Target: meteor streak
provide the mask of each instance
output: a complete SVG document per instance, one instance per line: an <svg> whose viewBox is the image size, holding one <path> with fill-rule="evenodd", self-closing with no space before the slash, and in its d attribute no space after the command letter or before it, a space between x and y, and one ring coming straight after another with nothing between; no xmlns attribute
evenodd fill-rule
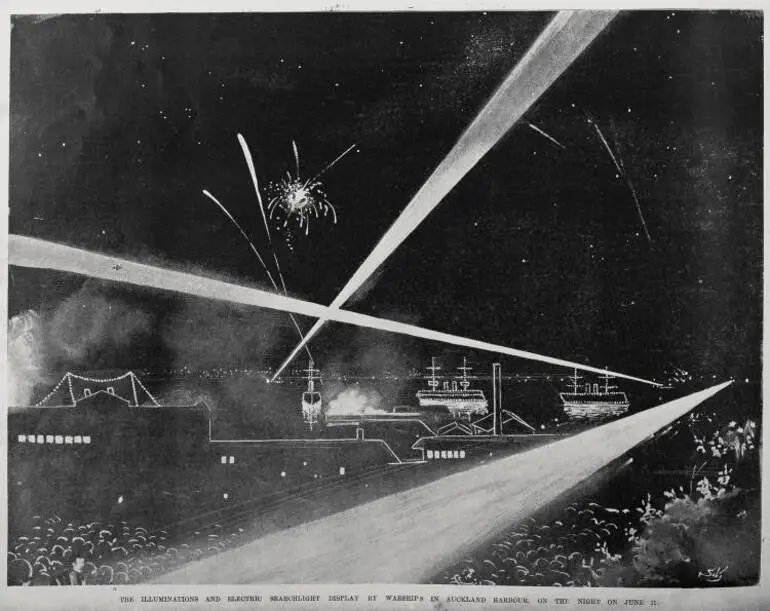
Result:
<svg viewBox="0 0 770 611"><path fill-rule="evenodd" d="M589 117L588 121L593 125L601 141L604 145L612 160L618 172L625 180L634 200L636 209L646 236L649 242L652 242L651 238L641 207L636 191L625 169L622 159L617 159L599 126L593 119Z"/></svg>
<svg viewBox="0 0 770 611"><path fill-rule="evenodd" d="M383 331L397 333L427 340L526 359L563 367L573 368L598 374L606 374L656 386L662 386L656 382L620 373L517 349L436 331L394 321L342 310L335 310L322 305L250 287L239 285L197 275L135 262L24 236L9 235L9 263L16 266L55 270L168 291L172 291L204 298L260 307L330 320Z"/></svg>
<svg viewBox="0 0 770 611"><path fill-rule="evenodd" d="M603 133L600 129L598 125L593 119L589 119L589 121L594 127L596 131L599 138L604 145L612 160L619 174L623 175L624 171L615 155L610 146Z"/></svg>
<svg viewBox="0 0 770 611"><path fill-rule="evenodd" d="M459 182L557 79L609 23L617 13L612 11L559 11L461 136L456 144L434 171L330 305L331 310L337 310L364 284L377 269ZM324 324L325 318L320 318L275 373L274 380Z"/></svg>
<svg viewBox="0 0 770 611"><path fill-rule="evenodd" d="M563 149L566 149L566 147L551 136L538 127L531 123L528 123L528 126L535 131L543 136L556 145Z"/></svg>
<svg viewBox="0 0 770 611"><path fill-rule="evenodd" d="M727 382L539 448L496 460L406 491L397 493L318 520L268 535L243 546L191 564L156 579L156 583L176 584L235 583L425 583L446 567L458 562L467 553L543 507L672 422L731 384Z"/></svg>

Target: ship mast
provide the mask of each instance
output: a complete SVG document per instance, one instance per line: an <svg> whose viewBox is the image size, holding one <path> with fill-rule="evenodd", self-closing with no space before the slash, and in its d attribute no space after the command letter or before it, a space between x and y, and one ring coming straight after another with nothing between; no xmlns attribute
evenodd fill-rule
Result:
<svg viewBox="0 0 770 611"><path fill-rule="evenodd" d="M317 377L320 381L320 370L314 368L314 362L312 358L309 358L308 368L304 370L307 374L307 389L302 395L302 412L304 420L312 431L314 424L318 423L322 405L320 395L315 389L315 381Z"/></svg>
<svg viewBox="0 0 770 611"><path fill-rule="evenodd" d="M442 368L436 365L436 358L432 356L432 365L427 369L431 372L431 376L428 382L428 386L433 390L436 390L439 384L439 382L436 376L436 372Z"/></svg>
<svg viewBox="0 0 770 611"><path fill-rule="evenodd" d="M602 377L605 383L604 387L604 391L606 395L607 394L611 391L610 390L615 388L616 387L612 386L609 385L609 381L611 377L607 372L607 368L605 368L605 373Z"/></svg>
<svg viewBox="0 0 770 611"><path fill-rule="evenodd" d="M580 391L579 390L578 383L581 378L578 375L578 371L576 367L574 370L574 375L570 377L571 382L573 387L572 392L576 394Z"/></svg>
<svg viewBox="0 0 770 611"><path fill-rule="evenodd" d="M465 356L463 359L463 366L456 369L462 371L462 375L460 385L463 391L467 391L470 385L468 378L468 372L473 369L467 366L467 359Z"/></svg>
<svg viewBox="0 0 770 611"><path fill-rule="evenodd" d="M307 381L308 383L307 392L315 392L315 380L320 372L320 370L314 368L314 361L310 357L308 367L305 371L307 374Z"/></svg>

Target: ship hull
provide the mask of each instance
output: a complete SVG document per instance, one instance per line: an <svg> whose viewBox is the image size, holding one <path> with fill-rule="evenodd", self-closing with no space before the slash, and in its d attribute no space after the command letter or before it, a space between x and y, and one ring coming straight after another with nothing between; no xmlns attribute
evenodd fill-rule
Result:
<svg viewBox="0 0 770 611"><path fill-rule="evenodd" d="M598 395L593 395L589 393L560 393L563 404L564 411L571 419L599 419L619 415L625 413L629 410L630 404L625 393L609 393Z"/></svg>

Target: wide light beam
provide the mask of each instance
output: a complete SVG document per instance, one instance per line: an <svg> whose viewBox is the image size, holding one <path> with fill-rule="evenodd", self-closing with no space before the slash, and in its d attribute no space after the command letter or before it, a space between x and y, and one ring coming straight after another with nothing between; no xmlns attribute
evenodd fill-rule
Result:
<svg viewBox="0 0 770 611"><path fill-rule="evenodd" d="M331 310L339 309L371 276L377 269L459 182L544 93L612 20L616 13L612 11L560 11L552 20L461 136L456 144L434 171L330 305ZM326 319L320 318L274 374L274 380L322 327Z"/></svg>
<svg viewBox="0 0 770 611"><path fill-rule="evenodd" d="M24 236L9 235L9 263L16 266L56 270L166 291L172 291L204 298L260 307L313 317L328 319L343 323L411 336L418 338L500 354L603 374L659 386L656 382L620 373L517 349L427 329L399 322L341 310L334 310L322 305L251 287L239 285L185 272L135 262Z"/></svg>

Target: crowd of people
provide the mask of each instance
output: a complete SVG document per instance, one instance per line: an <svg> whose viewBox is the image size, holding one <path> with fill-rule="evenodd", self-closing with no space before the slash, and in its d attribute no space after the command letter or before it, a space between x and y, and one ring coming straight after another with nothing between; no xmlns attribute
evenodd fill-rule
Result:
<svg viewBox="0 0 770 611"><path fill-rule="evenodd" d="M229 533L218 524L212 525L209 529L185 534L186 543L173 544L166 531L149 529L122 521L111 523L89 522L82 524L67 522L57 516L46 518L35 516L24 534L10 535L8 550L8 585L30 586L57 585L116 585L135 584L148 581L187 562L211 555L241 543L242 528Z"/></svg>
<svg viewBox="0 0 770 611"><path fill-rule="evenodd" d="M599 585L606 570L609 556L607 541L623 541L627 536L629 510L607 507L591 502L581 504L573 503L565 507L559 518L540 524L534 517L505 534L480 558L468 559L442 576L441 582L457 584L562 586L573 587Z"/></svg>

